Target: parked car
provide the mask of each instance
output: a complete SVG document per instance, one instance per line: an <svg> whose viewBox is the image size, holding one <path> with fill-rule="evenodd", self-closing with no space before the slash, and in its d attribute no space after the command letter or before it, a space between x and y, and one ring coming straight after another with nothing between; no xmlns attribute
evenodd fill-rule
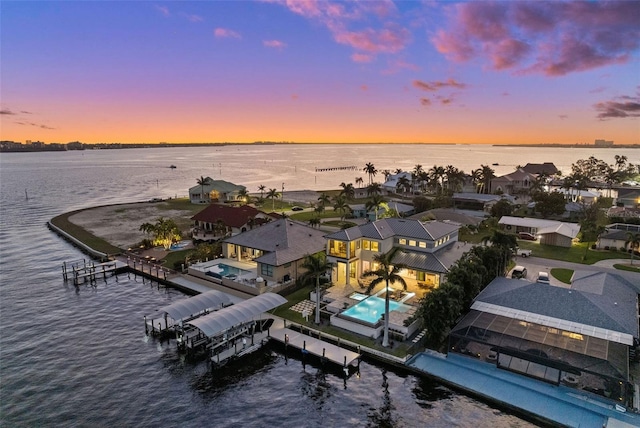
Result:
<svg viewBox="0 0 640 428"><path fill-rule="evenodd" d="M536 241L537 239L538 238L534 235L530 233L526 232L519 232L518 235L519 238L525 240Z"/></svg>
<svg viewBox="0 0 640 428"><path fill-rule="evenodd" d="M294 206L290 209L293 211L302 211L303 209L303 208L298 206Z"/></svg>
<svg viewBox="0 0 640 428"><path fill-rule="evenodd" d="M538 275L536 282L539 283L546 284L550 284L549 274L546 272L539 272Z"/></svg>
<svg viewBox="0 0 640 428"><path fill-rule="evenodd" d="M531 256L532 250L520 249L518 248L516 252L516 255L522 257L527 257Z"/></svg>
<svg viewBox="0 0 640 428"><path fill-rule="evenodd" d="M513 270L511 276L511 278L518 279L526 279L527 275L527 270L524 266L517 265Z"/></svg>

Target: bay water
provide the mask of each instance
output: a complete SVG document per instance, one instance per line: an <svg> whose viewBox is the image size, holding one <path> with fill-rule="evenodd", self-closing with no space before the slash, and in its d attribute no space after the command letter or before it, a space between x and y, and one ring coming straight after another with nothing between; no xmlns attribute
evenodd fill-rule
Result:
<svg viewBox="0 0 640 428"><path fill-rule="evenodd" d="M513 171L516 164L550 161L567 173L572 163L592 155L611 163L615 154L626 155L631 162L639 163L640 150L535 148L455 145L447 146L397 145L232 145L217 146L0 154L0 426L153 427L157 426L340 427L352 426L435 427L531 426L528 421L427 379L400 372L366 360L361 363L359 375L346 380L270 348L253 355L232 369L212 370L206 362L186 361L172 343L145 336L143 316L188 295L125 275L91 286L76 287L63 281L61 263L87 257L46 228L46 222L58 214L92 206L184 196L202 175L243 185L256 194L260 185L280 191L336 189L341 182L354 183L357 176L369 180L362 170L369 161L379 170L412 170L417 163L427 169L434 165L452 165L467 172L488 163L500 175ZM325 172L318 169L356 167Z"/></svg>

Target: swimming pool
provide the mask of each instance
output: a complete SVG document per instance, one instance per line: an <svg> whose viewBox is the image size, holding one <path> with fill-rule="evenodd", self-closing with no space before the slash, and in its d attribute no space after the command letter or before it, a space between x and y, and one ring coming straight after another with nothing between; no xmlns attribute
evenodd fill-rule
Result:
<svg viewBox="0 0 640 428"><path fill-rule="evenodd" d="M182 249L186 247L190 244L191 241L187 240L183 240L172 244L171 243L170 250L178 250Z"/></svg>
<svg viewBox="0 0 640 428"><path fill-rule="evenodd" d="M369 295L357 292L353 292L350 296L349 294L349 298L359 301L361 301L369 297Z"/></svg>
<svg viewBox="0 0 640 428"><path fill-rule="evenodd" d="M227 265L223 263L219 263L214 265L213 265L207 270L206 274L216 277L217 276L226 278L233 279L248 273L252 272L245 270L232 266Z"/></svg>
<svg viewBox="0 0 640 428"><path fill-rule="evenodd" d="M381 318L385 310L385 299L375 296L370 296L340 314L342 316L349 317L372 324L376 324ZM390 299L389 304L389 311L395 310L401 312L406 312L410 307L407 305Z"/></svg>

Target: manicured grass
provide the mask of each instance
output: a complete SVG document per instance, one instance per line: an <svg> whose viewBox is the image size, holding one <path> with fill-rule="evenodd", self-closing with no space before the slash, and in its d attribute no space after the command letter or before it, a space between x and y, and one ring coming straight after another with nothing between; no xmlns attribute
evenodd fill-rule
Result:
<svg viewBox="0 0 640 428"><path fill-rule="evenodd" d="M592 264L600 260L617 259L627 259L631 257L623 252L614 251L594 250L588 249L588 243L574 243L570 248L547 245L542 245L535 242L522 240L518 240L518 247L532 250L532 256L583 264Z"/></svg>
<svg viewBox="0 0 640 428"><path fill-rule="evenodd" d="M164 261L163 266L173 270L176 263L184 263L186 255L194 249L184 249L186 250L181 250L169 251L166 256L161 259Z"/></svg>
<svg viewBox="0 0 640 428"><path fill-rule="evenodd" d="M351 222L347 221L333 220L335 221L329 221L322 223L325 225L337 227L342 228L347 227L351 227L356 226L356 223Z"/></svg>
<svg viewBox="0 0 640 428"><path fill-rule="evenodd" d="M57 216L52 219L51 223L96 251L108 254L119 254L123 252L122 249L112 245L103 239L98 237L97 237L85 229L69 221L70 216L80 211L74 211Z"/></svg>
<svg viewBox="0 0 640 428"><path fill-rule="evenodd" d="M632 266L624 264L614 264L613 266L614 268L619 270L635 272L640 273L640 267L636 266L637 265Z"/></svg>
<svg viewBox="0 0 640 428"><path fill-rule="evenodd" d="M312 219L317 217L321 219L332 218L336 218L340 215L331 209L323 212L319 214L314 211L298 212L290 215L291 219L302 222L306 222Z"/></svg>
<svg viewBox="0 0 640 428"><path fill-rule="evenodd" d="M562 268L552 268L550 271L551 276L552 276L560 281L564 283L569 284L574 271L570 269Z"/></svg>

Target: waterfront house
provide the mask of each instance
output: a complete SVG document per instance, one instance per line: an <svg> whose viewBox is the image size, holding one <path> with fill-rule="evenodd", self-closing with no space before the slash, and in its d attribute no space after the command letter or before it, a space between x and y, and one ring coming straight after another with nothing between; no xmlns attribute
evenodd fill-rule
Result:
<svg viewBox="0 0 640 428"><path fill-rule="evenodd" d="M216 201L225 202L231 202L240 201L241 199L240 195L242 191L246 191L246 186L237 185L223 180L215 180L210 177L206 177L203 184L194 186L189 189L189 197L192 204L205 204Z"/></svg>
<svg viewBox="0 0 640 428"><path fill-rule="evenodd" d="M377 211L366 208L366 204L351 204L349 206L353 218L366 218L371 221L375 220L384 216L387 212L387 208L383 207L379 207ZM414 206L392 201L391 201L386 203L388 207L388 210L401 217L404 217L413 214L414 210Z"/></svg>
<svg viewBox="0 0 640 428"><path fill-rule="evenodd" d="M551 220L532 218L524 218L508 216L502 216L498 223L507 232L516 234L522 232L526 232L538 237L540 244L568 247L572 246L572 241L576 238L580 230L579 224Z"/></svg>
<svg viewBox="0 0 640 428"><path fill-rule="evenodd" d="M454 224L436 221L424 222L410 219L388 218L345 229L326 236L326 248L327 258L334 266L331 273L332 282L336 284L361 285L363 280L360 278L363 272L376 269L373 259L374 255L388 252L395 246L403 250L398 252L394 261L409 266L401 275L406 278L408 284L420 286L424 288L439 286L451 266L461 255L456 246L459 226Z"/></svg>
<svg viewBox="0 0 640 428"><path fill-rule="evenodd" d="M235 206L215 203L209 205L191 218L193 221L192 238L198 240L211 241L238 234L262 225L277 218L265 213L249 205Z"/></svg>
<svg viewBox="0 0 640 428"><path fill-rule="evenodd" d="M545 175L550 177L556 175L560 172L555 165L551 162L545 162L541 164L539 163L528 163L521 168L524 172L536 175Z"/></svg>
<svg viewBox="0 0 640 428"><path fill-rule="evenodd" d="M284 218L267 223L260 227L248 230L238 235L223 239L222 251L225 258L241 261L249 261L256 264L257 274L268 284L285 284L296 280L305 272L300 266L304 261L305 256L320 252L325 249L325 232L312 228L305 224L289 219Z"/></svg>
<svg viewBox="0 0 640 428"><path fill-rule="evenodd" d="M574 272L570 289L523 280L497 277L475 299L470 310L452 330L449 339L449 350L493 363L499 368L556 385L562 384L610 399L614 402L631 406L633 397L631 371L637 371L636 347L638 343L638 285L618 275L592 271Z"/></svg>
<svg viewBox="0 0 640 428"><path fill-rule="evenodd" d="M515 172L492 179L490 185L490 193L503 193L511 195L524 195L529 193L532 183L534 183L537 177L536 175L525 171L521 168L518 168Z"/></svg>

